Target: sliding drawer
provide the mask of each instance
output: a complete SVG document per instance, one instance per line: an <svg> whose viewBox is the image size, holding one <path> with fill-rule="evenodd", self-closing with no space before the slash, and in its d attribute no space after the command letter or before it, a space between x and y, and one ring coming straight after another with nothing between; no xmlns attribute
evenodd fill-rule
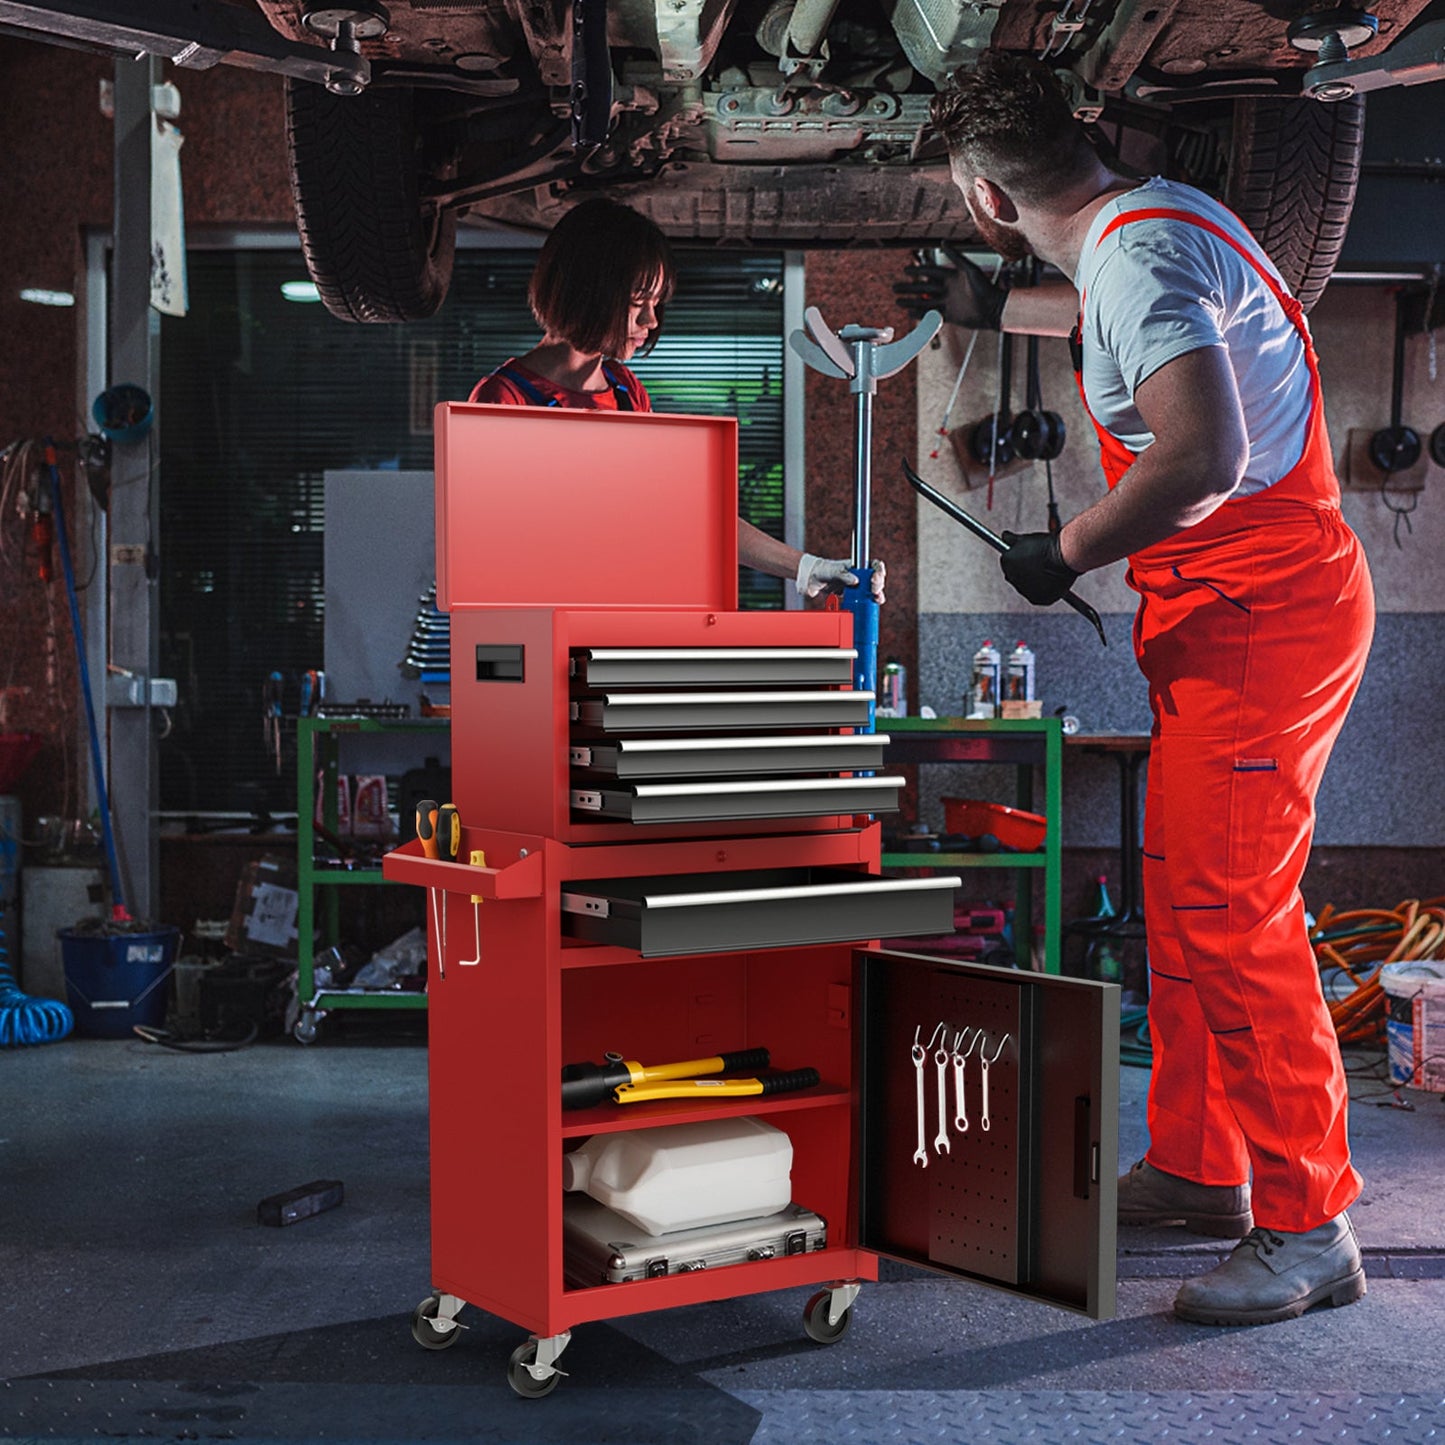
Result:
<svg viewBox="0 0 1445 1445"><path fill-rule="evenodd" d="M886 734L822 734L807 737L771 736L693 739L628 739L572 745L568 756L575 773L589 774L588 779L632 780L796 773L872 772L881 767L883 750L890 741Z"/></svg>
<svg viewBox="0 0 1445 1445"><path fill-rule="evenodd" d="M899 790L907 783L901 776L845 778L819 778L692 783L683 782L639 783L617 788L574 788L570 794L574 811L601 818L628 820L640 824L804 817L897 811Z"/></svg>
<svg viewBox="0 0 1445 1445"><path fill-rule="evenodd" d="M586 687L671 686L709 684L795 686L806 683L846 685L852 681L856 657L854 649L811 647L781 648L591 648L574 650L569 661L572 677Z"/></svg>
<svg viewBox="0 0 1445 1445"><path fill-rule="evenodd" d="M715 874L572 881L562 885L562 932L574 938L635 949L645 958L936 934L952 929L954 892L962 883L958 876L887 878L839 869L801 868Z"/></svg>
<svg viewBox="0 0 1445 1445"><path fill-rule="evenodd" d="M752 727L832 726L867 726L872 692L851 690L740 692L610 693L571 702L572 722L605 734L641 731L712 731Z"/></svg>

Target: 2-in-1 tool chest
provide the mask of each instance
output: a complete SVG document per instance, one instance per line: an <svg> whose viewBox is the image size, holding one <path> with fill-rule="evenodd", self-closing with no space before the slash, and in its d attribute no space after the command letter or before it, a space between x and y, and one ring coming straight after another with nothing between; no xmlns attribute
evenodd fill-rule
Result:
<svg viewBox="0 0 1445 1445"><path fill-rule="evenodd" d="M852 690L851 620L845 612L736 611L736 429L731 419L444 404L437 412L438 602L452 617L452 786L463 829L456 861L426 858L416 841L388 855L385 876L428 889L433 1293L413 1313L413 1334L433 1349L454 1343L464 1304L491 1311L531 1333L509 1362L509 1380L525 1396L550 1392L572 1327L587 1321L772 1289L816 1285L804 1326L820 1342L841 1336L860 1286L888 1255L1103 1317L1113 1312L1118 1000L1113 986L878 949L870 940L949 932L957 877L882 877L878 815L895 808L903 779L889 772L886 737L866 734L869 696ZM617 1283L587 1283L564 1248L563 1155L592 1137L735 1116L759 1117L791 1139L793 1206L822 1221L799 1249L759 1246L741 1262L712 1267L701 1245L685 1272L649 1273ZM764 1049L780 1091L561 1107L563 1066L605 1058L685 1060Z"/></svg>

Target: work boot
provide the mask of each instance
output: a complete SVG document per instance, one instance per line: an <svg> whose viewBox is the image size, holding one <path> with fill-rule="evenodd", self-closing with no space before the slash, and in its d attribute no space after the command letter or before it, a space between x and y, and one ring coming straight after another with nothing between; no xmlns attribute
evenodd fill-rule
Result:
<svg viewBox="0 0 1445 1445"><path fill-rule="evenodd" d="M1253 1227L1249 1186L1213 1186L1200 1184L1157 1169L1142 1159L1118 1179L1118 1224L1140 1226L1182 1226L1194 1232L1220 1238L1241 1239Z"/></svg>
<svg viewBox="0 0 1445 1445"><path fill-rule="evenodd" d="M1344 1306L1365 1296L1366 1286L1357 1237L1344 1213L1303 1234L1260 1228L1252 1229L1223 1264L1203 1275L1185 1282L1175 1298L1174 1312L1183 1319L1202 1324L1259 1325L1295 1318L1319 1303Z"/></svg>

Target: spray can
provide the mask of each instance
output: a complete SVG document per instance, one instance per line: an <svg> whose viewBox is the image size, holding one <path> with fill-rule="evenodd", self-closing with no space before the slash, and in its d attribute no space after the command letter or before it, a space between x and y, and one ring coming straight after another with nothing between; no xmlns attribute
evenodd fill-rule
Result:
<svg viewBox="0 0 1445 1445"><path fill-rule="evenodd" d="M998 716L1001 685L1001 656L990 640L985 640L973 657L971 682L966 716L973 718L992 718Z"/></svg>
<svg viewBox="0 0 1445 1445"><path fill-rule="evenodd" d="M878 715L900 718L908 716L906 668L895 658L890 658L881 673L879 690Z"/></svg>
<svg viewBox="0 0 1445 1445"><path fill-rule="evenodd" d="M1035 655L1021 639L1008 656L1003 681L1003 699L1010 701L1035 701Z"/></svg>

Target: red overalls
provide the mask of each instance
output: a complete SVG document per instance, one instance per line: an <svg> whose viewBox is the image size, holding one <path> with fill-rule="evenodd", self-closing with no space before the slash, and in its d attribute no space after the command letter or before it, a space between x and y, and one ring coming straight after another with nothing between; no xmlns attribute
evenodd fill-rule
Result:
<svg viewBox="0 0 1445 1445"><path fill-rule="evenodd" d="M1361 545L1342 519L1323 411L1316 356L1299 306L1251 251L1207 219L1179 209L1141 209L1115 217L1099 238L1132 221L1166 217L1205 228L1241 254L1272 290L1304 344L1313 393L1306 444L1297 466L1265 491L1226 502L1205 520L1130 557L1127 581L1141 598L1133 628L1136 655L1149 687L1153 726L1147 790L1143 866L1153 1060L1148 1110L1149 1162L1158 1169L1208 1185L1238 1186L1253 1172L1253 1208L1258 1226L1304 1232L1339 1214L1357 1198L1362 1183L1350 1163L1346 1121L1347 1091L1336 1036L1324 1002L1298 887L1310 850L1317 786L1364 669L1375 618L1372 585ZM1114 487L1136 457L1096 421L1107 482Z"/></svg>

